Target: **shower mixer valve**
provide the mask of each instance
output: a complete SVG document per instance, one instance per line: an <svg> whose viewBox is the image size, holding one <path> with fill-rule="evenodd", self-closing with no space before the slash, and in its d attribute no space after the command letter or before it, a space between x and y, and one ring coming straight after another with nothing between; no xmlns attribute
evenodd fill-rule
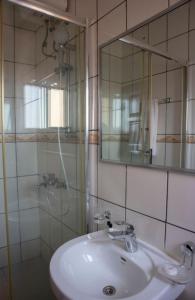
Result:
<svg viewBox="0 0 195 300"><path fill-rule="evenodd" d="M47 174L42 176L43 181L38 185L39 188L43 186L43 187L47 188L48 186L52 186L58 189L61 188L62 188L66 189L66 185L64 181L59 180L54 173L49 173Z"/></svg>

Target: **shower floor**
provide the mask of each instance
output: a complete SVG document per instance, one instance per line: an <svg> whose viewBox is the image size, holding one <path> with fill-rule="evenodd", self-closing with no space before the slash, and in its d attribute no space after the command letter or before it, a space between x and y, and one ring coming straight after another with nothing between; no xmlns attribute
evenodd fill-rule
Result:
<svg viewBox="0 0 195 300"><path fill-rule="evenodd" d="M16 264L12 266L13 292L13 300L56 300L52 292L50 287L48 265L41 257L30 260ZM0 299L7 300L8 298L6 291L8 274L8 270L9 269L5 268L0 270Z"/></svg>

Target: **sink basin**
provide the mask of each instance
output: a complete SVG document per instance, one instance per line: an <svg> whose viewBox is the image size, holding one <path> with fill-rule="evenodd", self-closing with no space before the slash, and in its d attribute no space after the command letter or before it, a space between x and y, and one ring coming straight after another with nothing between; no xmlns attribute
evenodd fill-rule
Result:
<svg viewBox="0 0 195 300"><path fill-rule="evenodd" d="M161 252L140 241L138 251L132 254L127 252L124 248L122 242L111 241L103 231L97 234L95 239L92 239L87 235L77 238L62 245L54 254L51 260L50 267L51 283L54 292L58 300L89 300L112 299L120 299L143 300L148 299L153 300L158 300L163 299L167 300L175 299L183 290L186 286L174 285L157 277L155 273L157 265L167 261L167 257Z"/></svg>

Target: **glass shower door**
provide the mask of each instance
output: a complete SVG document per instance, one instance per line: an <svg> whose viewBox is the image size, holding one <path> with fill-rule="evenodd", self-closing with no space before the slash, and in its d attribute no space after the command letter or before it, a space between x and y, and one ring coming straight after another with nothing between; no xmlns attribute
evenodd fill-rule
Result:
<svg viewBox="0 0 195 300"><path fill-rule="evenodd" d="M3 230L5 237L5 242L0 244L0 251L4 251L5 255L10 251L10 259L9 264L1 255L0 271L4 276L6 284L10 282L11 299L18 300L33 300L54 299L49 282L49 262L52 255L57 248L65 242L86 232L85 215L85 176L84 172L85 154L84 134L85 128L85 71L84 46L85 34L81 27L60 20L34 11L16 6L4 1L4 8L3 32L5 36L4 64L5 68L4 124L5 146L4 160L6 165L4 176L6 183L6 189L4 193L5 203L9 205L0 216L4 223ZM8 233L6 229L6 219L8 223ZM7 280L10 273L11 281ZM6 242L6 236L7 232L9 236Z"/></svg>

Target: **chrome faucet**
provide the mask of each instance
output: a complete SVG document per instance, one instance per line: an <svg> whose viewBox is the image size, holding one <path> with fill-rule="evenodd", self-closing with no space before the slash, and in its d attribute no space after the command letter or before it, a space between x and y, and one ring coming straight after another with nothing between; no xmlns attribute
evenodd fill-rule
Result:
<svg viewBox="0 0 195 300"><path fill-rule="evenodd" d="M125 247L127 251L128 252L133 253L137 251L138 247L137 241L136 240L136 236L134 230L134 226L130 224L123 221L117 221L119 222L115 222L115 224L123 226L127 226L125 230L118 230L108 231L108 236L113 240L120 240L125 242Z"/></svg>

